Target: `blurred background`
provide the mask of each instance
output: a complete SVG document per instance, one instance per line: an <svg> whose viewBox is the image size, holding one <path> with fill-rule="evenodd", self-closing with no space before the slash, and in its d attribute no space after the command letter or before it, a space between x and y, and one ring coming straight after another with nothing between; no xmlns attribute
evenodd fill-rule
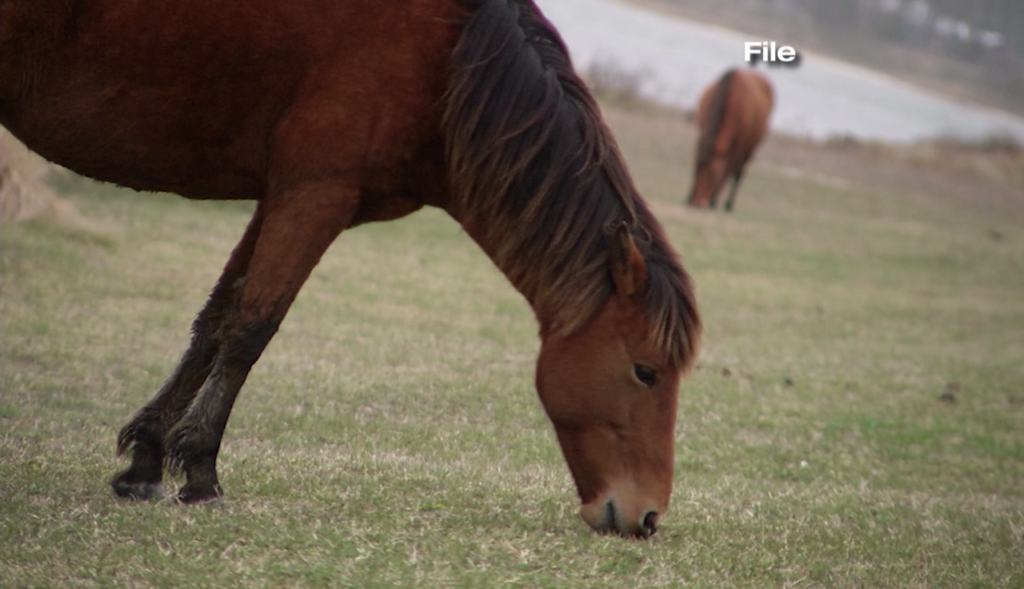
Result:
<svg viewBox="0 0 1024 589"><path fill-rule="evenodd" d="M743 64L743 41L771 40L796 47L803 59L797 68L760 66L773 81L778 97L772 128L793 135L819 139L846 138L901 143L940 138L959 141L1024 144L1024 42L1016 32L1024 30L1024 4L1017 0L745 0L540 0L539 4L564 35L580 68L595 86L613 86L671 106L692 108L700 91L727 67Z"/></svg>

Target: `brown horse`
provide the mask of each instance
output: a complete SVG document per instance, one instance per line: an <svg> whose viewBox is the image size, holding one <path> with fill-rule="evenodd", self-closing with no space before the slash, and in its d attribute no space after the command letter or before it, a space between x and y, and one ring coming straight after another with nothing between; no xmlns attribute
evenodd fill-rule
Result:
<svg viewBox="0 0 1024 589"><path fill-rule="evenodd" d="M142 500L163 494L162 469L183 470L187 479L176 495L182 503L205 503L223 496L215 468L221 441L237 393L320 257L341 231L364 223L398 218L427 205L442 208L458 221L530 303L539 321L541 344L535 383L581 497L581 515L594 530L647 537L667 509L672 485L674 428L679 380L695 359L700 327L692 285L660 227L635 189L616 145L553 27L530 0L248 0L0 0L0 122L45 157L92 177L140 190L171 191L193 199L252 199L258 203L253 217L193 327L191 343L166 383L120 432L118 450L131 453L131 466L110 481L117 496Z"/></svg>
<svg viewBox="0 0 1024 589"><path fill-rule="evenodd" d="M767 133L769 118L773 108L774 98L771 84L764 76L752 70L730 69L717 81L705 90L700 99L697 112L699 132L694 183L687 202L692 206L716 208L719 192L731 176L733 180L729 195L724 205L725 210L732 211L737 190L748 162Z"/></svg>

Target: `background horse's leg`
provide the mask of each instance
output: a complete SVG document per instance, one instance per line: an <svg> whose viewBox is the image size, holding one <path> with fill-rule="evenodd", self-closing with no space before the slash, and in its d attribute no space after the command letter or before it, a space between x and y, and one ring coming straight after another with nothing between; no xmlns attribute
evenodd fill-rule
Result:
<svg viewBox="0 0 1024 589"><path fill-rule="evenodd" d="M163 442L167 432L181 417L210 373L222 339L222 326L231 313L244 280L260 229L262 215L258 208L240 241L233 251L221 275L206 304L193 323L191 343L175 370L158 392L131 420L121 431L118 437L118 453L132 452L132 465L112 478L111 485L116 495L124 498L141 499L161 498L164 494L162 479L164 455Z"/></svg>
<svg viewBox="0 0 1024 589"><path fill-rule="evenodd" d="M715 185L709 201L709 209L715 209L722 191L729 180L730 176L730 170L727 169L724 174L720 177Z"/></svg>
<svg viewBox="0 0 1024 589"><path fill-rule="evenodd" d="M736 169L737 158L739 158L738 149L738 138L734 136L728 141L728 145L724 152L725 156L716 156L719 157L724 157L726 161L725 168L722 174L716 179L716 183L711 194L710 204L709 208L713 209L717 207L717 203L720 195L725 186ZM727 202L725 207L726 211L730 209L731 205ZM741 163L739 167L743 167ZM730 200L732 195L730 193Z"/></svg>
<svg viewBox="0 0 1024 589"><path fill-rule="evenodd" d="M728 211L732 211L736 194L744 173L745 166L745 162L739 165L733 175L733 180L728 197L724 204L724 210Z"/></svg>
<svg viewBox="0 0 1024 589"><path fill-rule="evenodd" d="M336 184L317 184L287 191L274 202L267 202L266 212L242 290L237 311L224 322L220 345L209 376L184 415L167 434L165 442L169 466L184 469L187 479L177 498L184 503L201 503L218 499L222 494L216 471L216 460L225 428L237 395L249 372L275 333L298 292L325 251L353 217L358 199L356 191L340 192Z"/></svg>

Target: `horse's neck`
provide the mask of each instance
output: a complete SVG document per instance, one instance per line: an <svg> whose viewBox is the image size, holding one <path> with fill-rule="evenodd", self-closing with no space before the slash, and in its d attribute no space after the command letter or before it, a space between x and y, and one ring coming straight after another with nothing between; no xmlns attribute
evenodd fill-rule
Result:
<svg viewBox="0 0 1024 589"><path fill-rule="evenodd" d="M566 288L564 282L566 275L580 276L587 273L578 267L578 260L560 259L554 254L539 264L527 263L519 254L530 247L522 241L527 234L507 225L503 219L487 215L467 215L455 210L448 209L449 214L457 221L506 277L516 290L522 294L534 312L542 335L558 332L571 331L578 327L579 315L591 307L598 287L594 285L573 289ZM552 273L549 268L563 268L565 273Z"/></svg>
<svg viewBox="0 0 1024 589"><path fill-rule="evenodd" d="M484 215L469 215L458 211L448 210L454 219L463 227L469 237L478 245L510 282L526 299L536 312L538 304L538 282L536 277L523 272L521 265L516 263L507 250L516 247L512 239L515 233L511 227L501 227L499 219L488 217Z"/></svg>

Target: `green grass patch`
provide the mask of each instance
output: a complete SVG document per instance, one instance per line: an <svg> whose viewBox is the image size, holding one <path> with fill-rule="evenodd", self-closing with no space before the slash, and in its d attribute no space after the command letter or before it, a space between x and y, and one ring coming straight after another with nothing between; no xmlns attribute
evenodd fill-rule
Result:
<svg viewBox="0 0 1024 589"><path fill-rule="evenodd" d="M209 203L124 191L67 175L54 183L89 222L84 227L39 223L4 225L0 231L0 575L9 587L491 587L618 587L637 584L670 587L1024 587L1024 204L1019 200L978 208L970 201L854 183L829 185L754 163L733 215L683 209L691 139L669 112L611 109L608 116L635 175L695 278L706 327L702 356L680 396L673 510L649 543L596 536L577 518L575 490L531 383L538 337L530 308L453 221L435 210L345 233L325 256L242 390L219 457L226 502L209 508L115 502L105 482L122 464L113 456L116 431L159 387L187 345L190 325L248 219L252 203Z"/></svg>

